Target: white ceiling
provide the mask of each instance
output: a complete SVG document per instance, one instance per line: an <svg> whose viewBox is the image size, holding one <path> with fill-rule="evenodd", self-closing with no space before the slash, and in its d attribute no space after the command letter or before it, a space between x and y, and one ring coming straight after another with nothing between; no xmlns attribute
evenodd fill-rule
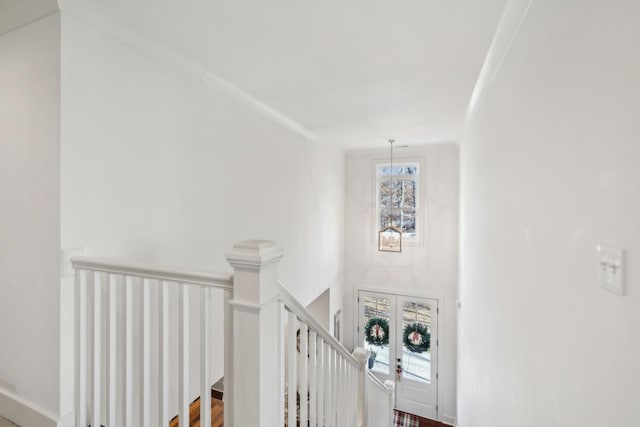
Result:
<svg viewBox="0 0 640 427"><path fill-rule="evenodd" d="M467 105L494 34L506 0L171 0L65 0L60 2L63 10L69 9L90 22L92 17L98 16L154 40L199 63L204 67L290 118L321 138L348 148L385 147L387 138L394 137L404 144L458 140Z"/></svg>

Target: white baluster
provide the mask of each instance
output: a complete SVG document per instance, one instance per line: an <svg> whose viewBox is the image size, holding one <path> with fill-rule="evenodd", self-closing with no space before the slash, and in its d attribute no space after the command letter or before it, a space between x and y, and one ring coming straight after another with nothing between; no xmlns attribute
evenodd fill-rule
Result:
<svg viewBox="0 0 640 427"><path fill-rule="evenodd" d="M358 398L357 407L357 417L359 424L364 426L368 425L368 416L366 403L367 399L366 392L368 378L367 377L368 374L367 369L367 362L369 355L369 350L359 347L357 347L353 352L354 357L358 363L357 369L357 394Z"/></svg>
<svg viewBox="0 0 640 427"><path fill-rule="evenodd" d="M395 389L395 382L391 380L386 380L384 384L387 391L387 406L386 404L388 425L392 425L393 421L393 411L395 404L395 395L394 397Z"/></svg>
<svg viewBox="0 0 640 427"><path fill-rule="evenodd" d="M233 388L234 380L234 366L233 333L234 329L233 320L233 315L230 302L232 298L232 291L224 291L224 379L224 393L223 397L224 403L224 420L223 425L228 426L233 426L234 422L233 413L234 415L233 400L234 392Z"/></svg>
<svg viewBox="0 0 640 427"><path fill-rule="evenodd" d="M315 427L317 422L317 341L316 332L310 329L309 334L309 355L310 353L309 362L309 413L310 425Z"/></svg>
<svg viewBox="0 0 640 427"><path fill-rule="evenodd" d="M343 415L342 411L343 405L343 398L344 398L342 390L343 378L343 359L340 354L336 352L337 367L336 372L336 395L335 399L336 403L336 426L343 424Z"/></svg>
<svg viewBox="0 0 640 427"><path fill-rule="evenodd" d="M347 389L348 387L348 379L347 375L348 361L343 357L341 357L342 364L341 365L341 373L340 377L341 385L341 396L340 400L341 404L341 415L342 423L345 424L345 422L348 418L348 406L347 408L349 398Z"/></svg>
<svg viewBox="0 0 640 427"><path fill-rule="evenodd" d="M317 362L317 373L316 377L317 383L317 399L318 403L317 410L317 417L318 425L323 426L325 425L325 401L324 396L325 378L326 360L325 353L324 342L318 335L317 340L318 359Z"/></svg>
<svg viewBox="0 0 640 427"><path fill-rule="evenodd" d="M76 270L76 278L77 290L76 288L77 301L76 305L77 309L77 313L76 317L78 323L76 343L77 348L76 353L78 360L76 374L76 397L78 414L77 421L78 426L88 426L87 409L87 348L88 344L87 339L87 272L83 270Z"/></svg>
<svg viewBox="0 0 640 427"><path fill-rule="evenodd" d="M125 308L126 312L125 319L126 350L125 361L125 400L124 404L125 410L125 423L126 427L135 427L133 421L134 402L133 401L133 374L135 369L134 364L134 343L133 336L134 320L133 315L134 311L133 290L133 279L130 275L125 277Z"/></svg>
<svg viewBox="0 0 640 427"><path fill-rule="evenodd" d="M299 389L300 399L300 425L304 426L308 424L308 345L308 326L302 322L300 330L300 370L299 368L300 376L300 385Z"/></svg>
<svg viewBox="0 0 640 427"><path fill-rule="evenodd" d="M330 390L332 398L332 405L331 409L332 419L332 426L336 427L338 407L337 394L338 370L338 361L337 352L332 346L331 350L332 368L332 386Z"/></svg>
<svg viewBox="0 0 640 427"><path fill-rule="evenodd" d="M190 404L189 389L189 288L185 285L181 283L179 291L179 383L179 393L180 397L179 406L179 423L180 427L189 426L190 424L189 408Z"/></svg>
<svg viewBox="0 0 640 427"><path fill-rule="evenodd" d="M354 397L352 369L352 364L348 362L347 365L347 372L346 376L347 380L347 395L346 404L347 412L346 419L348 425L355 425L354 412L354 408L355 402Z"/></svg>
<svg viewBox="0 0 640 427"><path fill-rule="evenodd" d="M296 371L297 350L296 345L297 338L296 333L296 315L292 312L288 312L288 344L287 348L288 364L287 368L288 376L288 426L296 426L296 388L297 384Z"/></svg>
<svg viewBox="0 0 640 427"><path fill-rule="evenodd" d="M325 350L324 359L325 381L324 385L325 403L325 412L324 414L325 426L329 427L333 427L332 417L333 419L332 410L332 397L331 393L332 381L332 362L331 357L332 351L329 344L325 342L324 345Z"/></svg>
<svg viewBox="0 0 640 427"><path fill-rule="evenodd" d="M200 290L200 307L201 321L200 330L201 334L200 375L200 426L211 426L211 396L210 371L209 367L210 357L210 297L211 293L209 288L203 286Z"/></svg>
<svg viewBox="0 0 640 427"><path fill-rule="evenodd" d="M163 281L159 281L160 290L159 339L159 417L161 427L167 427L170 421L169 416L169 318L170 314L169 309L169 283Z"/></svg>
<svg viewBox="0 0 640 427"><path fill-rule="evenodd" d="M115 426L119 424L117 417L117 299L118 281L116 275L108 275L109 299L109 339L108 343L109 351L109 358L108 362L109 368L109 388L107 404L108 412L108 417L107 426Z"/></svg>
<svg viewBox="0 0 640 427"><path fill-rule="evenodd" d="M102 354L101 342L102 338L101 329L102 325L101 318L102 313L101 306L102 302L101 298L102 280L102 273L94 273L94 301L93 308L94 312L93 327L93 394L92 398L93 402L92 425L97 426L101 425L101 394Z"/></svg>
<svg viewBox="0 0 640 427"><path fill-rule="evenodd" d="M358 399L358 389L357 385L358 375L358 370L356 366L352 364L351 374L352 388L351 392L352 398L351 408L352 408L353 425L357 425L358 417L357 405Z"/></svg>
<svg viewBox="0 0 640 427"><path fill-rule="evenodd" d="M150 427L151 423L151 307L150 284L149 279L142 279L143 303L142 311L143 315L143 352L142 356L143 364L143 376L142 381L143 387L142 396L143 400L142 409L142 423L143 427Z"/></svg>

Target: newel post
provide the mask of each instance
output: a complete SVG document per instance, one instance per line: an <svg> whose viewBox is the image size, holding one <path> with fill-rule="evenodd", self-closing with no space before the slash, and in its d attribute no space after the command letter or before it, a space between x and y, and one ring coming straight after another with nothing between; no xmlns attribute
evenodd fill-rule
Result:
<svg viewBox="0 0 640 427"><path fill-rule="evenodd" d="M395 404L395 382L391 380L387 380L383 383L387 392L388 404L387 409L388 407L388 424L389 426L393 425L393 421Z"/></svg>
<svg viewBox="0 0 640 427"><path fill-rule="evenodd" d="M234 270L233 280L234 286L233 298L230 302L233 331L231 340L232 377L229 382L231 383L232 420L225 420L225 427L229 421L231 426L274 427L284 425L283 413L284 401L284 356L282 352L282 312L280 303L274 301L278 289L277 278L277 265L284 254L273 241L252 240L236 243L231 253L227 254L227 259Z"/></svg>
<svg viewBox="0 0 640 427"><path fill-rule="evenodd" d="M368 426L368 420L367 399L366 392L367 388L368 360L371 351L361 347L354 348L352 355L359 362L358 383L357 406L358 420L358 426Z"/></svg>

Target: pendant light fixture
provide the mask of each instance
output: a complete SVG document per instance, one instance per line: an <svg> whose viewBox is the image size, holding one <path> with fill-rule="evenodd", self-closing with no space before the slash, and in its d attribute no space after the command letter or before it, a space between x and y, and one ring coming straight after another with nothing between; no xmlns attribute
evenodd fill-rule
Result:
<svg viewBox="0 0 640 427"><path fill-rule="evenodd" d="M391 139L389 140L390 148L390 199L389 201L390 215L388 215L388 223L382 226L381 230L378 233L378 250L388 252L402 252L402 230L398 227L393 225L393 220L394 212L401 207L394 207L394 184L393 151L395 140Z"/></svg>

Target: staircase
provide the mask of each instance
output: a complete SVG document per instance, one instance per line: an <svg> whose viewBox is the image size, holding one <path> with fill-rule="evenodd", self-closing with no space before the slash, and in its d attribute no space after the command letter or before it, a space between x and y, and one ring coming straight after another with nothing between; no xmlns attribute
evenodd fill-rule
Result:
<svg viewBox="0 0 640 427"><path fill-rule="evenodd" d="M368 350L359 348L350 353L305 309L277 279L277 266L283 254L272 241L247 241L237 243L226 258L234 270L233 275L207 272L197 272L118 261L82 257L71 260L76 272L76 426L98 425L126 427L224 425L228 427L266 427L306 425L334 427L390 427L393 415L393 383L381 384L367 369ZM223 374L224 380L224 402L211 396L211 384Z"/></svg>
<svg viewBox="0 0 640 427"><path fill-rule="evenodd" d="M224 404L222 400L212 397L211 402L211 427L222 427L224 419ZM200 396L195 401L191 403L189 413L189 425L195 427L200 427ZM175 416L169 423L169 427L179 427L179 416Z"/></svg>

